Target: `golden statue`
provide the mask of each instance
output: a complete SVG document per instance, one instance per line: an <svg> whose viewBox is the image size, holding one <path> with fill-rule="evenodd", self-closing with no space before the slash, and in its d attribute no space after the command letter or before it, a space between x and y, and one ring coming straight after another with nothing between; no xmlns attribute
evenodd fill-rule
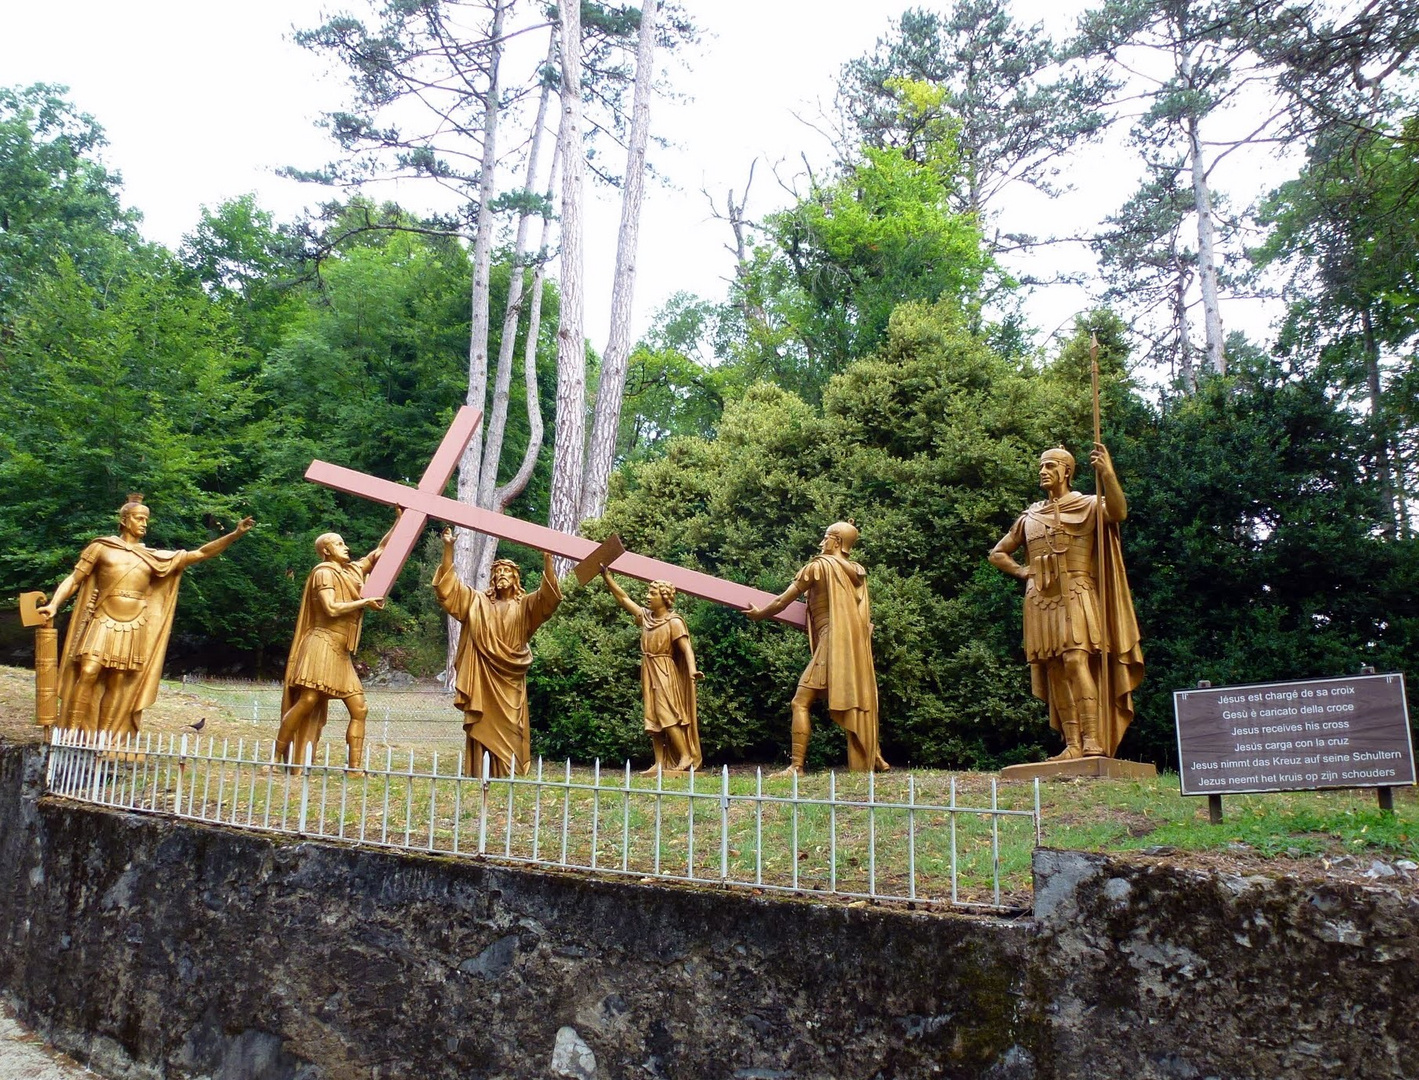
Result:
<svg viewBox="0 0 1419 1080"><path fill-rule="evenodd" d="M355 770L361 766L368 706L351 655L357 651L365 609L382 610L384 598L361 598L361 589L390 538L391 529L363 559L353 560L344 539L337 533L324 533L315 540L315 550L320 559L306 580L284 679L281 719L275 752L278 760L303 765L307 751L317 743L327 719L329 700L342 699L350 716L346 734L348 767Z"/></svg>
<svg viewBox="0 0 1419 1080"><path fill-rule="evenodd" d="M120 535L95 539L83 550L73 572L58 586L51 601L36 610L43 619L52 619L71 596L77 597L59 664L59 697L63 704L62 727L107 735L112 741L138 733L142 712L156 699L181 576L186 567L218 555L255 525L251 517L244 518L234 530L192 551L159 551L143 546L151 513L141 494L131 494L119 512Z"/></svg>
<svg viewBox="0 0 1419 1080"><path fill-rule="evenodd" d="M855 771L886 771L888 766L879 753L878 695L871 645L872 627L864 568L846 557L859 537L859 530L850 522L836 522L826 530L817 556L801 569L787 590L764 606L743 608L744 615L756 621L779 613L800 594L806 594L808 613L807 629L812 657L800 680L792 702L791 741L791 764L777 775L801 774L811 733L810 706L819 697L826 698L830 718L847 733L849 768Z"/></svg>
<svg viewBox="0 0 1419 1080"><path fill-rule="evenodd" d="M704 675L697 669L693 648L684 619L673 609L676 587L667 581L651 581L647 588L645 608L637 605L615 581L605 565L601 567L602 577L622 608L632 616L641 630L641 677L646 730L652 741L655 763L646 773L685 771L703 766L698 729L696 681Z"/></svg>
<svg viewBox="0 0 1419 1080"><path fill-rule="evenodd" d="M1106 446L1096 441L1090 457L1103 498L1101 515L1098 495L1085 495L1071 489L1076 459L1064 448L1047 449L1040 457L1039 483L1049 497L1030 506L988 554L991 564L1025 582L1024 647L1031 668L1033 693L1048 703L1051 726L1061 732L1067 746L1050 761L1113 756L1133 716L1132 693L1144 676L1139 632L1121 556L1118 526L1127 516L1127 504ZM1020 565L1012 556L1024 546L1028 562Z"/></svg>
<svg viewBox="0 0 1419 1080"><path fill-rule="evenodd" d="M492 564L490 589L478 593L458 579L453 567L453 529L443 529L443 557L431 583L443 609L463 624L455 662L455 706L463 712L466 737L464 768L467 776L481 775L483 754L490 755L490 776L509 776L514 757L520 773L527 770L531 753L526 678L532 659L528 644L534 632L547 620L562 600L550 553L545 552L542 583L534 593L524 593L517 564L502 558Z"/></svg>

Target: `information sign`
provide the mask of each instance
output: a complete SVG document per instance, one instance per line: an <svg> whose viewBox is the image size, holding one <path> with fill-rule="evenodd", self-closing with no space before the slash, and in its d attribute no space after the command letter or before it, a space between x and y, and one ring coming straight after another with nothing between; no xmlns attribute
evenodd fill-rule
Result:
<svg viewBox="0 0 1419 1080"><path fill-rule="evenodd" d="M1337 678L1174 691L1182 795L1214 795L1274 791L1398 786L1415 783L1415 768L1403 674L1379 674Z"/></svg>

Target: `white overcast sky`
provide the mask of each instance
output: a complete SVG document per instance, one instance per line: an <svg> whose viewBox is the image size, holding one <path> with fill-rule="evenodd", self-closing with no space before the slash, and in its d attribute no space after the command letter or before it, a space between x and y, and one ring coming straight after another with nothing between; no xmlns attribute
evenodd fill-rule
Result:
<svg viewBox="0 0 1419 1080"><path fill-rule="evenodd" d="M314 25L342 5L322 0L246 0L238 6L190 0L73 0L52 6L25 0L0 0L0 84L59 83L70 87L72 100L102 123L111 142L103 158L123 176L125 201L143 212L147 237L174 247L197 221L201 208L251 191L280 218L292 217L324 192L274 176L279 165L321 165L337 153L315 124L322 111L341 106L346 86L321 60L289 43L292 28ZM691 99L682 103L656 102L651 124L674 145L651 153L668 184L648 184L634 309L637 334L672 293L684 290L719 299L732 268L726 226L710 218L701 186L722 197L730 186L742 188L751 160L761 159L749 207L752 216L774 208L788 199L763 165L782 160L790 173L803 153L819 165L828 158L825 140L795 116L813 116L831 103L834 78L844 62L869 50L893 17L922 0L686 0L705 36L687 64L670 68L675 87ZM1127 153L1098 149L1073 169L1074 193L1050 202L1022 190L1010 212L1013 224L1056 235L1084 230L1128 196L1138 173ZM618 207L604 191L587 219L587 334L598 347L605 343ZM1035 326L1048 334L1090 303L1086 291L1059 285L1036 290L1027 307ZM1080 0L1018 0L1016 18L1067 33ZM1071 245L1052 256L1060 269L1093 270L1088 251ZM409 187L380 193L418 209L422 195Z"/></svg>

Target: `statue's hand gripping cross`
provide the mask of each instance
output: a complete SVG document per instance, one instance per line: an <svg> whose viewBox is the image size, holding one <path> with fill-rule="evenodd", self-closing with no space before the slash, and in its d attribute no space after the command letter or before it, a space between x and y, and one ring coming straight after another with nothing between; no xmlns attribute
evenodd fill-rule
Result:
<svg viewBox="0 0 1419 1080"><path fill-rule="evenodd" d="M384 597L413 550L430 517L580 562L577 576L584 582L600 571L600 560L620 548L618 543L601 544L486 509L460 503L441 494L481 422L481 412L465 404L458 413L415 489L315 459L305 473L306 479L343 492L401 508L403 512L362 590L363 597ZM735 608L762 606L775 598L771 593L622 550L608 564L613 571L645 581L664 580L674 585L678 591ZM774 617L799 628L806 624L806 606L796 601Z"/></svg>

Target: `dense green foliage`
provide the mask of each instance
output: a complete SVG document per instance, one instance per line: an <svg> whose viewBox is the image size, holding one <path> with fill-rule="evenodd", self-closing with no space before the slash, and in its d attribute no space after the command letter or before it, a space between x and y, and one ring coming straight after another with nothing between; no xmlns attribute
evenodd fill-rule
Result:
<svg viewBox="0 0 1419 1080"><path fill-rule="evenodd" d="M870 569L885 751L892 761L987 768L1043 755L1050 742L1022 660L1019 587L984 563L984 554L1037 493L1038 449L1063 441L1083 462L1088 444L1086 334L1077 335L1054 363L1038 371L1001 361L944 305L899 307L885 348L829 382L820 413L784 391L761 386L727 409L717 438L674 440L663 457L625 470L601 527L619 532L631 548L778 592L814 551L823 527L841 517L855 517L864 535L854 554ZM1328 397L1323 379L1293 376L1255 356L1226 378L1205 379L1198 394L1152 405L1121 381L1121 325L1099 314L1110 445L1131 502L1123 536L1149 671L1123 753L1164 763L1173 755L1171 691L1206 677L1217 684L1354 672L1362 664L1405 671L1419 637L1419 545L1383 540L1384 506L1357 471L1365 429ZM637 750L636 633L599 586L572 597L539 638L534 707L550 719L542 747L551 754L614 757ZM808 653L803 636L704 604L682 603L706 676L700 699L705 743L734 758L764 759L786 749L788 702ZM813 747L824 761L841 754L822 721Z"/></svg>
<svg viewBox="0 0 1419 1080"><path fill-rule="evenodd" d="M1114 453L1131 502L1123 540L1150 672L1125 749L1176 765L1170 692L1206 678L1216 685L1355 673L1363 665L1415 675L1414 652L1419 643L1419 544L1384 539L1388 511L1376 485L1364 483L1362 466L1366 427L1334 401L1325 382L1315 375L1291 377L1267 358L1235 354L1232 375L1203 380L1197 394L1175 401L1159 413L1132 402Z"/></svg>
<svg viewBox="0 0 1419 1080"><path fill-rule="evenodd" d="M1012 584L982 563L984 554L1033 495L1036 449L1069 431L1076 442L1086 413L1078 389L1004 362L967 330L953 304L899 306L883 350L828 382L820 411L778 387L759 385L726 410L716 439L686 438L673 442L664 457L626 470L600 527L618 532L632 549L779 592L813 553L827 524L853 517L863 532L854 555L870 567L886 753L899 760L985 764L1032 751L1036 713L1011 654L1019 630L1009 628ZM540 636L535 705L541 715L563 714L549 732L547 748L557 753L624 752L636 725L633 628L597 590L572 600ZM769 756L786 737L788 701L808 654L803 636L778 625L751 625L736 613L688 602L682 603L706 677L699 699L704 743L736 757ZM566 715L600 718L592 735ZM606 633L607 616L627 627Z"/></svg>
<svg viewBox="0 0 1419 1080"><path fill-rule="evenodd" d="M469 257L456 241L394 229L363 232L317 264L307 259L299 237L245 197L206 213L177 255L141 242L118 200L116 182L92 156L103 135L91 118L73 115L52 90L38 89L0 98L4 134L0 276L11 282L0 340L0 486L7 493L0 519L0 595L58 583L87 539L115 532L115 512L129 491L143 491L154 509L151 544L194 548L251 513L259 527L239 545L186 578L176 628L180 647L198 648L209 662L269 669L284 657L315 535L334 528L363 552L388 528L390 510L304 482L304 469L317 457L391 478L417 478L466 392ZM411 567L387 611L369 620L368 645L428 671L440 667L442 620L416 581L429 567ZM540 361L550 365L557 296L548 289ZM508 442L516 447L528 437L525 410L518 401L510 411ZM494 304L506 295L510 271L505 262L494 271ZM333 211L339 233L362 206Z"/></svg>
<svg viewBox="0 0 1419 1080"><path fill-rule="evenodd" d="M1131 506L1122 536L1149 668L1123 754L1167 764L1174 749L1170 692L1204 678L1223 683L1351 673L1364 663L1413 675L1419 636L1419 546L1410 529L1416 453L1414 222L1413 122L1346 141L1349 168L1337 168L1318 135L1306 172L1271 197L1260 259L1288 269L1292 306L1272 353L1234 337L1228 374L1148 391L1132 380L1135 334L1107 309L1079 319L1068 337L1038 348L1010 312L1014 283L997 268L981 229L987 194L1014 179L1047 186L1054 137L1008 152L1003 128L977 129L979 102L924 61L923 42L958 38L961 28L917 13L872 63L851 68L866 147L845 148L843 169L747 232L737 275L725 302L676 297L634 355L622 428L623 461L594 537L616 532L635 550L779 593L837 518L857 520L872 594L884 751L893 764L988 767L1041 757L1055 748L1022 662L1019 585L987 564L984 555L1038 493L1039 451L1062 442L1080 459L1079 488L1090 491L1089 328L1101 339L1104 429ZM206 212L177 254L144 243L98 155L103 133L51 88L0 92L0 597L58 582L87 538L114 531L113 512L131 489L148 493L155 546L195 547L252 512L258 530L184 583L178 647L270 674L280 666L316 534L335 528L362 552L387 528L389 510L306 483L301 474L315 456L389 478L416 479L467 389L470 265L465 246L392 207L329 206L329 232L277 222L247 197ZM636 628L596 582L576 589L537 637L530 683L537 749L578 759L644 757ZM788 741L788 702L808 654L801 633L682 597L700 665L703 745L711 762L780 759ZM443 666L443 622L424 583L437 553L431 537L406 570L385 611L366 619L365 653L425 675ZM1178 175L1168 174L1138 204L1149 214L1120 250L1166 300L1177 265ZM1028 52L1017 71L1035 102L1055 53L1034 34L1000 23L998 5L961 8ZM544 424L552 426L557 293L547 289L537 352ZM548 456L512 513L545 519ZM820 715L809 761L841 761L841 735ZM529 419L514 394L504 469L521 454ZM493 266L491 309L501 311L512 271L504 258ZM997 82L1018 69L995 56Z"/></svg>

